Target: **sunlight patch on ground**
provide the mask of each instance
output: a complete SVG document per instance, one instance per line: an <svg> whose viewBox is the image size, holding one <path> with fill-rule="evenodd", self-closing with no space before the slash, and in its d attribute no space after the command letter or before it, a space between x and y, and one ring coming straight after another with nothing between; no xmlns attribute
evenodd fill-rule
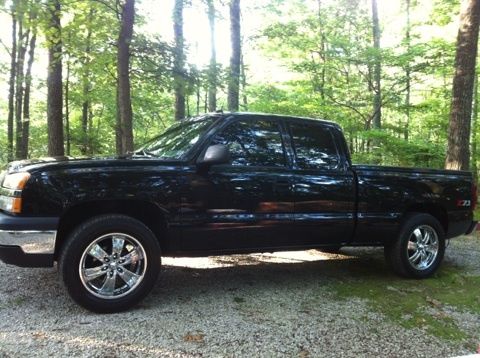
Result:
<svg viewBox="0 0 480 358"><path fill-rule="evenodd" d="M340 254L331 254L322 252L315 250L310 250L306 251L291 251L268 253L241 255L217 256L190 258L186 257L168 258L162 258L163 265L203 269L222 267L230 267L240 265L255 265L263 263L292 263L309 262L327 260L342 260L354 258L351 255L347 256Z"/></svg>

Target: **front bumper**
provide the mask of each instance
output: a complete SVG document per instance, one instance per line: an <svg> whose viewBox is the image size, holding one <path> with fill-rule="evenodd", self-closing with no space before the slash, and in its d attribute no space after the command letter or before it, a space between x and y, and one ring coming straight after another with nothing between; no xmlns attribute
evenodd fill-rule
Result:
<svg viewBox="0 0 480 358"><path fill-rule="evenodd" d="M21 247L17 246L8 246L0 245L0 260L7 264L15 265L21 267L52 267L54 262L54 254L28 254L23 251Z"/></svg>
<svg viewBox="0 0 480 358"><path fill-rule="evenodd" d="M55 244L58 222L58 218L24 217L12 216L0 213L0 260L6 263L24 267L44 267L53 266L54 258Z"/></svg>

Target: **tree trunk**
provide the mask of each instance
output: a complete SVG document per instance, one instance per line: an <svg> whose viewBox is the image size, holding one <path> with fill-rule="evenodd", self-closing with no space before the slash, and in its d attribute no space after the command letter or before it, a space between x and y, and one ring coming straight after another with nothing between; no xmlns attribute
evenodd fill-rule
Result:
<svg viewBox="0 0 480 358"><path fill-rule="evenodd" d="M49 0L48 4L49 18L49 31L47 32L48 54L47 97L47 114L48 136L48 154L51 156L64 156L64 151L63 114L63 109L62 66L62 52L61 29L61 23L60 18L61 6L59 0Z"/></svg>
<svg viewBox="0 0 480 358"><path fill-rule="evenodd" d="M87 24L88 29L87 30L86 44L85 49L84 60L82 65L83 69L82 78L82 121L81 119L82 127L82 131L83 141L81 149L81 154L86 155L89 151L89 135L88 126L89 116L90 100L89 96L90 88L90 69L89 71L90 62L91 42L92 28L91 24L93 15L93 9L91 8L88 15Z"/></svg>
<svg viewBox="0 0 480 358"><path fill-rule="evenodd" d="M410 60L407 61L405 73L406 79L406 95L405 99L406 113L406 121L404 131L404 136L405 142L409 140L410 111L410 106L411 106L410 102L411 88L411 75ZM411 39L410 36L411 27L410 18L410 10L411 2L410 0L406 0L406 14L407 18L406 23L406 29L405 38L407 49L407 53L410 54Z"/></svg>
<svg viewBox="0 0 480 358"><path fill-rule="evenodd" d="M472 126L471 150L472 150L471 156L472 160L472 164L471 168L473 173L475 182L479 181L478 180L478 176L477 155L477 134L478 112L479 108L478 101L478 73L475 73L474 85L473 102Z"/></svg>
<svg viewBox="0 0 480 358"><path fill-rule="evenodd" d="M24 90L24 67L25 57L27 49L30 31L28 28L24 33L22 20L19 20L18 37L18 53L16 67L15 113L15 129L16 133L15 138L15 155L19 160L22 156L21 154L22 138L22 114Z"/></svg>
<svg viewBox="0 0 480 358"><path fill-rule="evenodd" d="M174 81L175 103L175 120L180 120L185 118L185 89L184 66L185 61L184 46L183 23L183 16L184 0L175 0L175 3L173 11L174 43L175 41L174 58Z"/></svg>
<svg viewBox="0 0 480 358"><path fill-rule="evenodd" d="M204 100L204 112L207 113L208 111L208 90L205 91Z"/></svg>
<svg viewBox="0 0 480 358"><path fill-rule="evenodd" d="M480 0L463 0L460 15L460 25L457 37L455 64L455 71L453 80L452 99L449 128L448 133L448 143L445 168L450 169L468 170L469 166L470 152L469 148L472 102L473 89L475 73L475 69L480 18Z"/></svg>
<svg viewBox="0 0 480 358"><path fill-rule="evenodd" d="M29 45L28 57L27 68L25 78L25 85L23 105L23 114L22 131L20 151L19 159L25 159L28 157L29 143L30 112L30 98L32 77L31 72L33 63L36 44L36 29L33 29L33 33Z"/></svg>
<svg viewBox="0 0 480 358"><path fill-rule="evenodd" d="M208 111L212 112L216 111L217 107L216 101L217 89L217 70L216 55L215 32L215 8L213 0L207 0L208 11L208 15L210 31L211 55L210 59L209 74L208 100Z"/></svg>
<svg viewBox="0 0 480 358"><path fill-rule="evenodd" d="M135 0L126 0L122 8L122 14L121 27L118 39L117 70L118 82L118 100L120 116L122 147L122 154L133 151L133 116L131 100L130 79L129 75L130 59L130 54L129 50L133 34L133 29L135 13Z"/></svg>
<svg viewBox="0 0 480 358"><path fill-rule="evenodd" d="M93 102L89 101L88 112L88 126L87 131L89 135L88 136L87 144L88 150L87 154L91 156L94 156L94 150L95 152L92 135L93 137L93 116L92 103Z"/></svg>
<svg viewBox="0 0 480 358"><path fill-rule="evenodd" d="M201 95L200 91L201 91L200 81L199 79L196 88L196 112L197 116L199 115L200 111L200 99Z"/></svg>
<svg viewBox="0 0 480 358"><path fill-rule="evenodd" d="M82 138L82 144L80 150L82 154L82 155L86 155L88 151L88 113L89 103L86 97L88 94L88 84L89 83L85 84L85 80L83 86L82 91L82 95L84 99L82 103L82 114L81 118Z"/></svg>
<svg viewBox="0 0 480 358"><path fill-rule="evenodd" d="M119 87L118 83L119 83L118 79L117 77L116 96L116 118L115 131L116 147L116 151L117 155L120 155L126 152L123 150L122 139L123 135L122 134L122 128L120 112Z"/></svg>
<svg viewBox="0 0 480 358"><path fill-rule="evenodd" d="M248 101L246 89L247 85L247 83L246 74L243 53L241 56L241 71L240 75L241 79L242 99L242 110L244 111L248 111Z"/></svg>
<svg viewBox="0 0 480 358"><path fill-rule="evenodd" d="M375 52L374 68L373 69L374 85L373 92L374 90L373 110L372 123L374 129L381 129L381 67L380 44L380 28L378 14L377 4L377 0L372 0L372 25L373 41L373 45Z"/></svg>
<svg viewBox="0 0 480 358"><path fill-rule="evenodd" d="M323 16L322 11L322 0L317 0L318 16L319 29L320 45L320 55L322 62L322 67L320 77L320 84L319 89L322 101L323 104L325 100L325 92L326 70L326 40L324 32Z"/></svg>
<svg viewBox="0 0 480 358"><path fill-rule="evenodd" d="M14 113L15 109L14 105L16 73L15 71L16 67L17 41L17 23L14 12L14 9L12 9L12 38L11 61L10 70L9 85L8 106L7 133L8 140L7 157L8 161L13 161L13 144L14 132L13 128L14 118Z"/></svg>
<svg viewBox="0 0 480 358"><path fill-rule="evenodd" d="M228 87L228 109L231 111L238 111L239 107L239 92L240 74L241 52L240 6L240 0L230 0L230 15L231 37L231 41L232 51L230 59L230 69Z"/></svg>
<svg viewBox="0 0 480 358"><path fill-rule="evenodd" d="M67 62L66 76L65 87L65 121L66 143L66 155L69 156L71 155L71 151L70 128L70 99L69 95L70 87L70 57L69 55Z"/></svg>

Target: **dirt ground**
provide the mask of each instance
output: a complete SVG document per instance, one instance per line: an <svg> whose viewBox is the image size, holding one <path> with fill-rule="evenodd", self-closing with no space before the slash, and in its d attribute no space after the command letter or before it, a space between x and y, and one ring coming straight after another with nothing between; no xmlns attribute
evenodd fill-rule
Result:
<svg viewBox="0 0 480 358"><path fill-rule="evenodd" d="M0 356L68 356L105 357L158 356L187 357L194 356L223 357L263 356L314 357L326 356L361 357L373 356L412 357L452 356L473 353L480 347L480 240L471 236L452 240L447 252L444 265L435 277L422 281L401 279L390 273L384 263L382 250L343 248L340 255L326 254L315 250L266 254L227 256L192 259L164 259L162 274L152 293L136 308L124 313L104 315L90 313L74 304L69 298L59 281L56 269L29 269L0 264Z"/></svg>

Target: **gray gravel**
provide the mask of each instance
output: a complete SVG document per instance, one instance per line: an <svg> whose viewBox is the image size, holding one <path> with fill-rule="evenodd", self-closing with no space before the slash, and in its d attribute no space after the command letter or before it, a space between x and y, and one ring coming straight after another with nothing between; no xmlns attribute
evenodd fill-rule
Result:
<svg viewBox="0 0 480 358"><path fill-rule="evenodd" d="M126 313L107 315L98 315L87 312L71 302L60 283L55 269L24 269L0 263L0 356L70 356L115 357L148 356L195 357L291 356L302 357L336 356L353 357L379 355L391 357L450 356L470 353L460 346L435 338L418 329L407 330L396 325L371 308L366 302L358 299L337 300L331 291L331 285L342 281L355 269L373 260L383 261L381 249L345 249L346 255L329 255L314 251L190 259L165 259L161 277L153 291L138 307ZM446 261L464 268L467 273L479 275L480 241L462 238L453 241L447 252ZM472 327L480 331L479 319L470 315L463 321L473 320Z"/></svg>

